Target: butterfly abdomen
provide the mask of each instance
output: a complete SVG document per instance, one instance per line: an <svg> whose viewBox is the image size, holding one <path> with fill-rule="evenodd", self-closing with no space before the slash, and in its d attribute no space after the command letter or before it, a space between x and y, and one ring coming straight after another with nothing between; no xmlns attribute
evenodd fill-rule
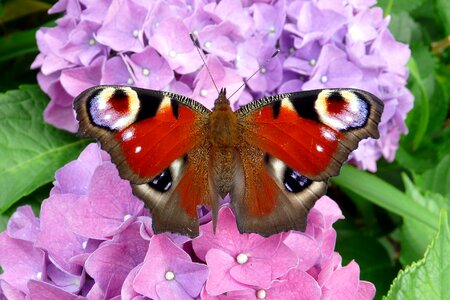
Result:
<svg viewBox="0 0 450 300"><path fill-rule="evenodd" d="M209 117L209 142L211 146L211 156L210 163L213 176L217 191L223 197L231 190L236 162L236 148L239 142L238 120L231 108L225 94L221 93L215 103L213 111Z"/></svg>

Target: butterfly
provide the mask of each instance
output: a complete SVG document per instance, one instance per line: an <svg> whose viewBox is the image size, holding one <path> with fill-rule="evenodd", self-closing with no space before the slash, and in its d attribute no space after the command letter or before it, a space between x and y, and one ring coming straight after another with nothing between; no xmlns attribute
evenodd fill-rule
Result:
<svg viewBox="0 0 450 300"><path fill-rule="evenodd" d="M85 91L75 99L74 105L79 123L79 136L96 138L104 149L109 152L122 178L130 181L134 194L145 202L152 212L154 233L175 232L192 237L199 236L198 208L202 205L211 208L214 227L217 221L219 200L229 193L240 233L251 232L266 236L289 230L304 230L308 212L318 198L325 194L329 177L338 175L342 165L361 140L368 137L379 138L378 128L384 103L370 93L355 89L325 89L282 94L259 99L233 111L225 89L220 90L212 111L190 98L172 93L125 86L96 86Z"/></svg>

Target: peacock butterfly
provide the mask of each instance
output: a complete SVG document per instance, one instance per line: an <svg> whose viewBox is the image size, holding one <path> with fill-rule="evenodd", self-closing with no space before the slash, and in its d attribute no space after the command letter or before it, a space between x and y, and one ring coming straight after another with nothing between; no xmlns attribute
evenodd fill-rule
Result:
<svg viewBox="0 0 450 300"><path fill-rule="evenodd" d="M154 233L170 231L194 237L199 235L198 206L205 205L212 209L214 225L217 219L219 198L230 194L240 232L254 232L266 236L293 229L304 230L308 211L319 197L326 192L328 178L338 174L341 166L362 139L369 137L378 138L377 128L384 105L376 96L364 91L353 89L326 89L276 95L254 101L233 112L224 88L220 91L212 111L192 99L174 93L123 86L96 86L85 91L75 99L74 105L79 123L79 136L96 138L104 149L108 151L119 170L121 177L131 182L134 194L144 201L152 211Z"/></svg>

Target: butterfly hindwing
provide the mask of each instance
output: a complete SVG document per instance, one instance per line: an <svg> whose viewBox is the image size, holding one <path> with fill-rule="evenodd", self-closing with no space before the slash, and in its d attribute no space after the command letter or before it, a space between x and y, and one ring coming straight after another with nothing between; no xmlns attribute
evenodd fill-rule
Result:
<svg viewBox="0 0 450 300"><path fill-rule="evenodd" d="M239 149L239 155L242 161L234 178L233 189L231 193L231 202L235 209L239 232L255 232L267 236L289 230L304 230L306 225L306 217L309 210L314 204L316 200L326 192L327 183L323 181L313 181L292 170L280 160L249 144L243 143Z"/></svg>
<svg viewBox="0 0 450 300"><path fill-rule="evenodd" d="M96 138L104 149L110 153L112 160L118 167L121 177L132 182L134 193L148 204L153 213L155 232L168 231L178 232L192 236L198 233L198 220L196 210L198 204L206 204L214 207L214 203L211 199L208 165L203 164L204 158L199 159L199 155L207 155L204 136L210 111L191 99L173 93L119 86L98 86L84 92L74 100L74 105L79 123L79 135Z"/></svg>
<svg viewBox="0 0 450 300"><path fill-rule="evenodd" d="M364 91L349 89L328 89L286 94L264 98L251 103L236 111L242 135L242 141L239 152L242 161L241 178L244 188L236 187L240 184L236 180L232 194L232 202L235 207L240 230L244 232L257 232L263 235L268 235L282 231L304 228L308 211L314 204L316 200L326 192L327 181L329 177L337 175L342 165L347 159L350 152L356 148L360 140L367 137L378 137L377 126L380 120L383 104L378 98Z"/></svg>

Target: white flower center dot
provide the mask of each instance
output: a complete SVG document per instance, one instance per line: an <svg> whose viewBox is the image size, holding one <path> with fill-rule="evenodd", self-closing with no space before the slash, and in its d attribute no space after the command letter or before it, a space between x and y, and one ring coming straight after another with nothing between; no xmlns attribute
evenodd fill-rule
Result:
<svg viewBox="0 0 450 300"><path fill-rule="evenodd" d="M202 89L200 92L200 94L201 96L206 97L208 93L209 92L205 89Z"/></svg>
<svg viewBox="0 0 450 300"><path fill-rule="evenodd" d="M193 36L197 36L198 35L198 31L197 30L193 30L192 33Z"/></svg>
<svg viewBox="0 0 450 300"><path fill-rule="evenodd" d="M165 274L165 279L169 281L173 280L175 278L175 274L171 271L167 271Z"/></svg>
<svg viewBox="0 0 450 300"><path fill-rule="evenodd" d="M291 54L295 52L297 50L293 47L292 47L290 48L289 49L289 53Z"/></svg>
<svg viewBox="0 0 450 300"><path fill-rule="evenodd" d="M39 280L41 280L43 276L42 272L38 272L36 275L36 278Z"/></svg>
<svg viewBox="0 0 450 300"><path fill-rule="evenodd" d="M206 41L204 44L205 48L210 48L212 44L211 41Z"/></svg>
<svg viewBox="0 0 450 300"><path fill-rule="evenodd" d="M245 264L248 260L248 255L244 253L239 253L241 254L237 255L236 260L239 264Z"/></svg>
<svg viewBox="0 0 450 300"><path fill-rule="evenodd" d="M82 246L83 249L86 249L87 245L87 241L84 241L81 246Z"/></svg>
<svg viewBox="0 0 450 300"><path fill-rule="evenodd" d="M256 293L256 297L259 299L265 299L266 297L266 291L262 289L258 290Z"/></svg>
<svg viewBox="0 0 450 300"><path fill-rule="evenodd" d="M134 80L132 78L128 78L127 83L127 84L131 85L134 84Z"/></svg>
<svg viewBox="0 0 450 300"><path fill-rule="evenodd" d="M93 38L91 38L88 43L89 43L90 46L92 46L96 44L96 40Z"/></svg>
<svg viewBox="0 0 450 300"><path fill-rule="evenodd" d="M325 75L323 75L320 79L320 80L322 83L326 83L328 81L328 77Z"/></svg>
<svg viewBox="0 0 450 300"><path fill-rule="evenodd" d="M142 74L145 76L149 76L150 72L151 71L147 68L143 68L142 70Z"/></svg>
<svg viewBox="0 0 450 300"><path fill-rule="evenodd" d="M139 146L135 148L135 153L139 153L142 149L142 148L143 147Z"/></svg>
<svg viewBox="0 0 450 300"><path fill-rule="evenodd" d="M319 152L323 152L323 150L324 150L322 146L318 145L316 145L316 150Z"/></svg>
<svg viewBox="0 0 450 300"><path fill-rule="evenodd" d="M264 74L267 72L267 69L264 67L262 67L260 71L263 75Z"/></svg>
<svg viewBox="0 0 450 300"><path fill-rule="evenodd" d="M269 27L269 33L273 33L272 34L276 32L276 30L275 25L274 27L273 25Z"/></svg>
<svg viewBox="0 0 450 300"><path fill-rule="evenodd" d="M176 51L172 50L169 52L169 55L171 58L175 58L177 55Z"/></svg>
<svg viewBox="0 0 450 300"><path fill-rule="evenodd" d="M123 221L126 221L132 217L132 215L130 214L128 214L123 217Z"/></svg>
<svg viewBox="0 0 450 300"><path fill-rule="evenodd" d="M137 38L139 35L139 31L138 30L134 30L132 34L133 36L133 37Z"/></svg>
<svg viewBox="0 0 450 300"><path fill-rule="evenodd" d="M309 59L309 65L312 66L316 65L316 60L315 59L311 59L310 61Z"/></svg>

